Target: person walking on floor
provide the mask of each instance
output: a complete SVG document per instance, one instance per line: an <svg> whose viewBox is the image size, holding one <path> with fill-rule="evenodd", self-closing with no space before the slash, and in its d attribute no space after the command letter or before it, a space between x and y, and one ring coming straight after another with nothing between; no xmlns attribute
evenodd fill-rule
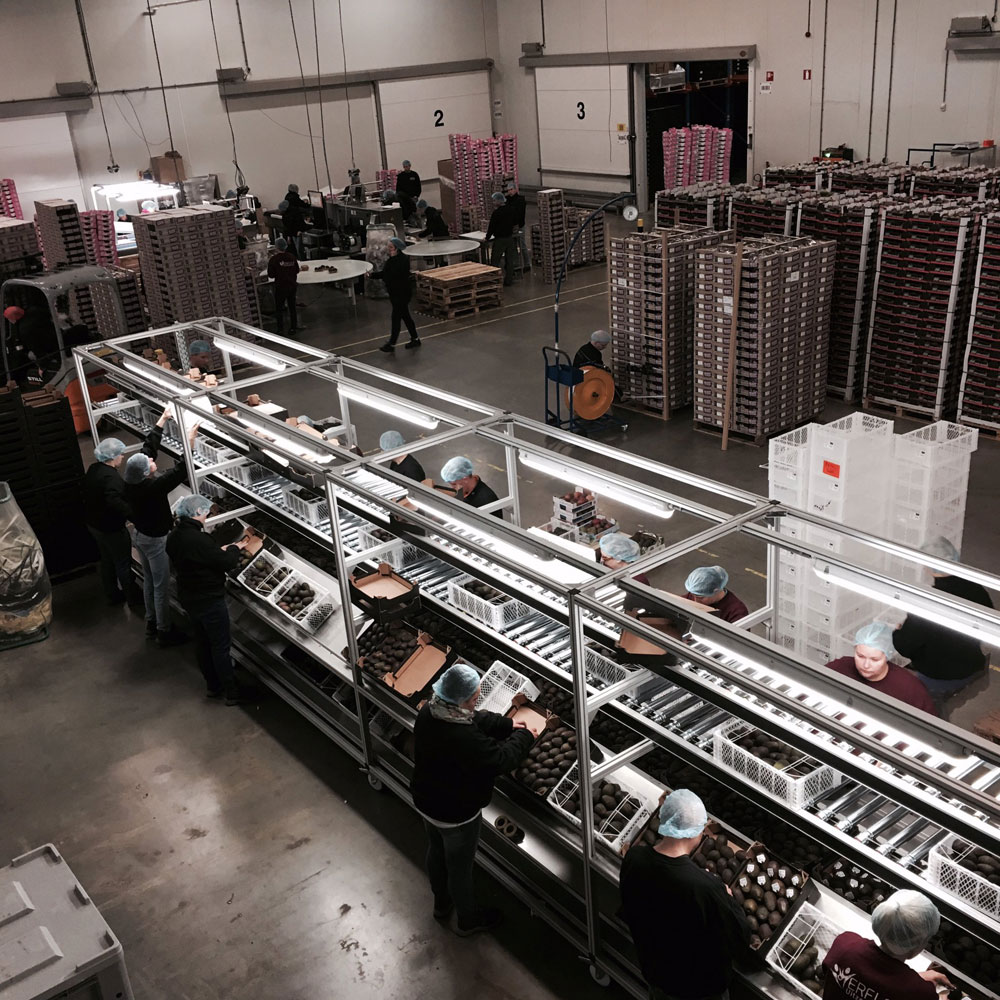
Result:
<svg viewBox="0 0 1000 1000"><path fill-rule="evenodd" d="M283 232L286 239L291 242L294 251L299 259L305 259L305 247L302 234L307 228L310 209L309 203L302 199L299 193L298 185L293 183L288 185L288 190L282 204L286 207L281 208Z"/></svg>
<svg viewBox="0 0 1000 1000"><path fill-rule="evenodd" d="M516 225L514 215L508 206L505 196L499 192L496 192L491 196L495 207L491 215L486 235L486 243L492 242L490 260L491 266L498 267L503 266L505 287L513 284L515 267L514 255L516 251L516 241L514 235Z"/></svg>
<svg viewBox="0 0 1000 1000"><path fill-rule="evenodd" d="M282 334L284 325L284 312L287 305L289 316L289 333L296 333L299 329L297 315L296 301L298 273L304 269L293 254L288 251L288 244L285 239L280 238L274 242L278 252L271 256L268 262L267 275L273 282L273 293L275 306L276 330L278 334Z"/></svg>
<svg viewBox="0 0 1000 1000"><path fill-rule="evenodd" d="M406 245L402 239L394 237L390 240L389 255L381 271L375 272L370 277L383 280L392 307L391 322L391 334L389 340L378 348L387 354L393 352L400 333L401 325L405 324L410 338L405 347L409 349L421 347L421 342L409 309L409 302L412 294L410 282L410 261L408 256L403 253Z"/></svg>
<svg viewBox="0 0 1000 1000"><path fill-rule="evenodd" d="M514 235L516 240L521 260L521 265L524 272L529 271L531 263L525 236L526 216L526 200L515 183L508 186L506 196L508 205L514 217L516 227Z"/></svg>

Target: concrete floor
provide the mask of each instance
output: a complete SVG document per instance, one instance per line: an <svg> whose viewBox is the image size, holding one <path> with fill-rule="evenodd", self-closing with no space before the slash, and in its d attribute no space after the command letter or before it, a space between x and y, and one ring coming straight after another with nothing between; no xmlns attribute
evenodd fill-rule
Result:
<svg viewBox="0 0 1000 1000"><path fill-rule="evenodd" d="M390 794L375 794L350 760L272 696L236 710L205 702L189 650L153 651L142 640L142 624L126 609L105 608L92 574L56 587L53 635L46 642L4 654L0 661L3 700L0 862L42 842L55 842L121 938L137 997L148 1000L204 1000L208 998L435 997L539 1000L623 996L621 990L596 988L571 948L496 884L481 875L482 894L504 909L507 919L497 933L463 941L434 923L420 866L424 838L412 812ZM388 328L388 303L359 300L356 318L345 298L328 290L302 289L303 340L541 420L542 416L541 346L552 338L552 289L533 274L505 294L505 307L479 319L444 322L417 316L425 347L388 357L376 351ZM635 415L627 434L608 438L611 444L752 490L766 493L766 451L739 444L723 455L717 439L695 432L684 413L668 423ZM989 502L996 495L999 443L983 439L973 463L964 559L985 569L997 566L1000 546ZM564 288L561 321L565 345L572 350L608 318L605 273L596 266L571 274ZM737 546L721 553L749 604L763 597L761 553ZM994 669L988 692L954 718L966 725L1000 701L1000 682ZM381 428L376 414L357 414L363 446L373 448ZM525 502L538 522L546 519L550 489L540 484ZM323 411L329 400L304 398L303 412ZM670 522L671 537L690 533L679 517ZM849 411L832 403L825 420Z"/></svg>

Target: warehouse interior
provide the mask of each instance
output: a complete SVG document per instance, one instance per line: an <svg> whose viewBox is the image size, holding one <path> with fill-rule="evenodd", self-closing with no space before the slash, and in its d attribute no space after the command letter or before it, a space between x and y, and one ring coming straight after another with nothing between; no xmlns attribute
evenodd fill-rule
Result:
<svg viewBox="0 0 1000 1000"><path fill-rule="evenodd" d="M719 0L434 0L347 5L338 0L7 0L0 37L0 225L3 368L0 522L0 752L7 764L0 792L0 1000L249 997L715 997L823 1000L851 995L822 961L846 932L875 940L873 912L899 889L922 892L941 919L894 973L972 1000L1000 997L1000 539L992 513L1000 453L1000 194L997 13L951 0L779 0L732 5ZM240 697L208 700L191 639L163 648L142 598L110 607L82 496L111 439L123 442L122 475L167 407L156 471L187 470L169 500L207 496L209 539L264 543L224 579ZM522 695L541 720L531 755L496 779L491 801L476 816L478 901L499 915L474 937L433 911L425 860L430 822L414 804L415 720L440 700L433 683L455 662L481 674L480 705L518 719ZM682 787L704 800L708 824L692 855L748 917L748 949L722 992L658 984L624 901L627 864L664 836L663 797ZM982 658L957 692L935 688L897 628L928 619ZM385 343L396 308L385 263L405 257L420 350ZM12 602L11 544L26 537L48 569L35 606ZM855 657L876 639L927 706L869 683ZM427 211L382 195L412 162L421 200L444 210L447 237L420 237ZM486 234L517 188L528 206L503 262ZM478 512L444 472L461 455L496 495ZM706 611L695 583L702 567L744 608L734 619ZM269 261L290 251L298 269L287 327ZM686 915L668 897L648 918L667 951ZM770 904L750 894L755 861L794 889ZM418 690L402 693L402 661L442 653ZM297 243L286 225L292 184L313 212ZM170 617L187 637L196 634L174 565ZM18 325L41 312L52 319L24 358ZM991 606L940 587L942 577L983 588ZM559 762L544 749L551 732L575 734ZM578 390L580 347L603 352ZM407 478L389 460L416 457L425 476ZM629 558L617 562L601 540L628 537ZM401 627L411 644L397 662L389 644ZM145 557L134 547L129 564L141 589ZM723 875L726 836L742 868ZM385 574L404 590L380 597Z"/></svg>

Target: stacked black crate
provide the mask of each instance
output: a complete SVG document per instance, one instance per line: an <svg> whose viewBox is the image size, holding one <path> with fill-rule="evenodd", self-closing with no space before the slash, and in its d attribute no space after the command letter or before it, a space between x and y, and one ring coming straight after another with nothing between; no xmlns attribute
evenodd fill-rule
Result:
<svg viewBox="0 0 1000 1000"><path fill-rule="evenodd" d="M922 203L903 208L884 209L882 215L863 395L866 405L889 407L939 420L956 412L962 358L971 305L980 218L997 203L963 202Z"/></svg>
<svg viewBox="0 0 1000 1000"><path fill-rule="evenodd" d="M670 228L681 225L706 226L722 231L731 229L731 201L734 193L753 190L749 185L734 185L712 181L661 191L656 194L654 208L654 219L656 228Z"/></svg>
<svg viewBox="0 0 1000 1000"><path fill-rule="evenodd" d="M1000 215L991 214L984 221L980 234L974 293L961 379L957 418L960 423L1000 431L1000 289Z"/></svg>
<svg viewBox="0 0 1000 1000"><path fill-rule="evenodd" d="M911 180L910 191L913 198L929 198L942 195L954 198L971 198L981 201L994 198L1000 193L1000 168L983 166L916 170Z"/></svg>
<svg viewBox="0 0 1000 1000"><path fill-rule="evenodd" d="M743 239L771 235L794 236L796 227L798 205L804 195L800 189L788 184L770 186L762 190L741 190L734 193L732 199L732 228L737 239Z"/></svg>
<svg viewBox="0 0 1000 1000"><path fill-rule="evenodd" d="M914 171L911 166L898 164L862 163L843 167L832 175L832 191L858 190L886 194L904 194L909 192Z"/></svg>
<svg viewBox="0 0 1000 1000"><path fill-rule="evenodd" d="M42 258L35 227L31 222L13 218L0 217L0 281L11 278L40 273L42 269Z"/></svg>
<svg viewBox="0 0 1000 1000"><path fill-rule="evenodd" d="M35 220L46 268L52 270L62 266L78 266L87 264L87 250L79 211L74 201L63 199L50 199L35 202Z"/></svg>
<svg viewBox="0 0 1000 1000"><path fill-rule="evenodd" d="M695 422L712 428L723 428L734 308L736 312L735 373L729 430L758 442L815 418L825 406L830 312L836 243L805 238L764 237L698 251L694 377Z"/></svg>
<svg viewBox="0 0 1000 1000"><path fill-rule="evenodd" d="M605 258L605 226L603 213L598 213L582 230L571 252L570 265L574 267L603 262ZM568 207L565 210L565 238L568 246L574 235L590 214L589 209Z"/></svg>
<svg viewBox="0 0 1000 1000"><path fill-rule="evenodd" d="M822 160L817 162L812 161L789 165L765 167L763 174L763 187L786 185L802 190L811 190L815 192L830 191L833 173L842 166L839 161Z"/></svg>
<svg viewBox="0 0 1000 1000"><path fill-rule="evenodd" d="M559 189L543 189L538 192L537 197L541 243L542 277L546 283L556 282L567 247L565 221L565 203L563 191Z"/></svg>
<svg viewBox="0 0 1000 1000"><path fill-rule="evenodd" d="M125 332L130 333L140 332L148 328L145 307L142 294L141 277L138 271L118 266L113 266L108 268L114 277L118 286L118 291L125 317Z"/></svg>

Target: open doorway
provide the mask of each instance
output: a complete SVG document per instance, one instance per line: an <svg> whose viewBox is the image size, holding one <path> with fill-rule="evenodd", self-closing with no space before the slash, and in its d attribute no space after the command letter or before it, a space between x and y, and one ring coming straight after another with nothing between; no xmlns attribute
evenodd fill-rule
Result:
<svg viewBox="0 0 1000 1000"><path fill-rule="evenodd" d="M646 174L650 198L664 187L662 133L670 129L701 125L732 129L730 181L737 184L746 180L748 107L748 60L714 60L664 64L647 64L645 76Z"/></svg>

